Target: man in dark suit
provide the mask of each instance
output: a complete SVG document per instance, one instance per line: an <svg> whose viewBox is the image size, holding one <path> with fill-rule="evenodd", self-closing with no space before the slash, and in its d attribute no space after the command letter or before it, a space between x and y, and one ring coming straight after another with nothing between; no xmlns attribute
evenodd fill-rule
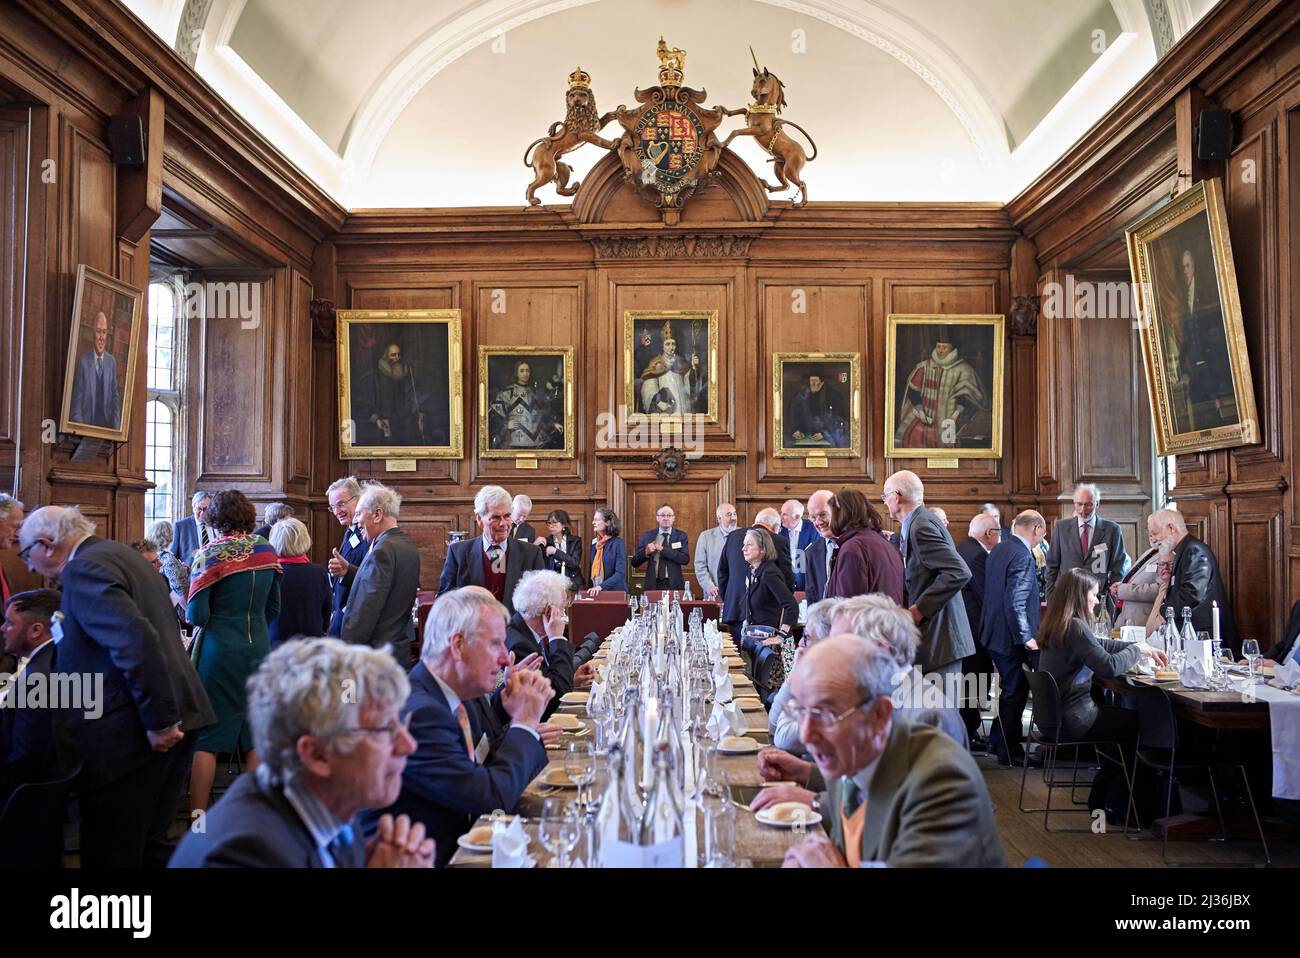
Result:
<svg viewBox="0 0 1300 958"><path fill-rule="evenodd" d="M796 581L796 590L806 591L806 549L820 537L813 523L804 519L804 505L797 500L791 499L783 503L780 510L781 529L776 543L778 550L784 551L791 562Z"/></svg>
<svg viewBox="0 0 1300 958"><path fill-rule="evenodd" d="M474 505L476 520L483 532L480 536L450 545L439 581L438 595L468 585L484 587L513 614L512 596L519 580L526 571L545 569L544 553L534 545L509 537L511 509L511 496L502 486L483 486L475 496Z"/></svg>
<svg viewBox="0 0 1300 958"><path fill-rule="evenodd" d="M257 771L243 774L205 816L203 829L188 829L170 862L171 867L288 868L431 867L435 847L422 823L384 816L369 842L363 841L361 811L389 805L399 794L403 768L416 745L399 714L410 688L405 673L385 652L328 638L308 638L281 645L268 656L250 680L248 715L254 746L262 760Z"/></svg>
<svg viewBox="0 0 1300 958"><path fill-rule="evenodd" d="M519 494L513 497L511 505L511 523L509 537L533 545L538 536L533 525L528 521L532 507L532 500L527 495Z"/></svg>
<svg viewBox="0 0 1300 958"><path fill-rule="evenodd" d="M1013 536L995 547L987 559L980 629L981 643L991 658L1000 676L999 721L990 735L990 746L995 749L1003 765L1017 764L1023 760L1022 714L1030 692L1021 667L1037 647L1034 638L1039 626L1041 601L1033 552L1045 535L1045 522L1040 513L1027 509L1016 517L1012 525Z"/></svg>
<svg viewBox="0 0 1300 958"><path fill-rule="evenodd" d="M102 311L96 314L93 325L94 348L85 352L79 359L75 368L69 418L76 422L112 429L119 429L121 414L121 402L116 375L115 357L108 349L109 320Z"/></svg>
<svg viewBox="0 0 1300 958"><path fill-rule="evenodd" d="M271 530L275 523L285 518L294 517L294 510L292 506L283 502L274 502L267 505L264 514L264 523L255 529L253 534L269 539Z"/></svg>
<svg viewBox="0 0 1300 958"><path fill-rule="evenodd" d="M756 514L754 524L750 527L741 527L731 532L725 540L718 573L718 587L723 602L722 621L729 626L733 633L738 631L743 617L742 603L746 589L749 567L743 555L745 533L751 528L764 531L778 542L776 535L779 526L779 513L770 507L762 509ZM777 549L776 563L791 593L795 591L795 578L788 554Z"/></svg>
<svg viewBox="0 0 1300 958"><path fill-rule="evenodd" d="M327 489L329 508L345 531L343 541L339 547L333 549L327 566L332 593L332 611L327 635L340 636L347 604L356 575L370 548L370 543L365 537L356 517L357 505L362 490L359 482L353 476L334 481Z"/></svg>
<svg viewBox="0 0 1300 958"><path fill-rule="evenodd" d="M941 522L923 503L924 488L920 478L910 471L899 471L885 481L882 497L892 517L902 525L901 536L909 610L922 633L922 643L916 662L926 674L954 674L960 672L964 658L974 653L975 647L961 592L971 574Z"/></svg>
<svg viewBox="0 0 1300 958"><path fill-rule="evenodd" d="M380 648L390 644L396 661L405 668L410 663L415 641L415 631L412 614L419 586L420 559L418 550L398 524L401 497L394 490L378 483L368 483L363 489L357 505L357 517L370 548L353 582L340 636L346 642Z"/></svg>
<svg viewBox="0 0 1300 958"><path fill-rule="evenodd" d="M437 844L436 866L445 866L456 850L457 838L467 832L477 817L497 809L512 811L529 782L548 764L538 728L552 691L549 682L537 671L511 668L501 695L501 704L511 722L504 735L494 740L481 723L481 710L465 704L492 693L500 673L511 661L505 645L507 611L482 587L466 587L446 593L434 603L426 623L421 661L410 673L411 691L406 708L417 747L403 771L401 794L387 812L409 814L413 820L424 822Z"/></svg>
<svg viewBox="0 0 1300 958"><path fill-rule="evenodd" d="M1153 540L1152 545L1164 545L1175 557L1164 607L1174 607L1175 614L1181 617L1183 608L1190 608L1194 630L1213 633L1213 605L1217 603L1220 613L1220 635L1224 650L1231 649L1234 659L1241 656L1241 644L1225 585L1221 577L1214 554L1205 542L1189 534L1183 516L1176 509L1163 509L1155 513L1152 518L1159 541Z"/></svg>
<svg viewBox="0 0 1300 958"><path fill-rule="evenodd" d="M515 611L507 626L506 645L517 663L533 654L541 658L540 672L550 683L553 691L543 717L548 718L559 706L561 696L575 689L575 649L565 637L566 616L567 580L561 573L543 570L526 573L521 579L512 598ZM593 669L588 667L584 674L589 685Z"/></svg>
<svg viewBox="0 0 1300 958"><path fill-rule="evenodd" d="M134 867L164 864L171 853L165 834L173 821L193 751L195 732L215 722L215 714L182 643L165 580L131 547L95 537L93 524L75 507L50 506L35 510L21 530L22 557L34 572L61 581L63 618L53 673L70 683L92 677L92 688L79 707L61 710L84 767L78 785L81 814L81 861L85 867Z"/></svg>
<svg viewBox="0 0 1300 958"><path fill-rule="evenodd" d="M682 590L685 586L683 567L690 559L688 538L685 532L672 528L676 513L670 505L664 504L657 509L658 528L642 533L638 547L632 558L632 566L638 569L648 564L643 585L643 590Z"/></svg>
<svg viewBox="0 0 1300 958"><path fill-rule="evenodd" d="M997 517L982 513L973 517L968 528L968 535L956 548L971 573L971 580L961 589L968 620L974 630L978 630L982 621L982 613L988 555L1001 541L1000 523ZM969 692L972 677L992 675L993 664L976 631L976 648L974 653L963 660L962 668L967 680L966 688ZM980 714L985 704L982 695L975 699L968 699L960 710L973 748L985 747L986 743L980 734Z"/></svg>
<svg viewBox="0 0 1300 958"><path fill-rule="evenodd" d="M1264 664L1281 665L1286 663L1290 660L1300 659L1300 643L1296 642L1300 634L1300 599L1293 604L1284 628L1283 636L1279 643L1269 648Z"/></svg>
<svg viewBox="0 0 1300 958"><path fill-rule="evenodd" d="M1100 517L1096 511L1100 501L1100 491L1094 483L1079 483L1073 491L1074 516L1054 523L1047 554L1046 575L1046 590L1049 595L1058 577L1071 568L1083 568L1099 580L1099 592L1112 618L1115 613L1114 597L1110 595L1110 585L1121 581L1129 568L1130 562L1119 525Z"/></svg>
<svg viewBox="0 0 1300 958"><path fill-rule="evenodd" d="M831 536L831 516L830 501L835 493L829 490L818 490L810 496L807 505L807 514L818 534L805 550L805 568L804 589L807 606L811 607L823 598L829 577L831 560L837 545Z"/></svg>
<svg viewBox="0 0 1300 958"><path fill-rule="evenodd" d="M49 588L16 593L5 605L2 630L4 651L18 660L12 682L0 689L0 809L17 786L27 783L48 781L58 777L60 757L56 748L52 716L59 703L48 701L49 677L54 660L55 646L51 630L53 618L60 605L60 593Z"/></svg>
<svg viewBox="0 0 1300 958"><path fill-rule="evenodd" d="M212 498L207 491L195 491L191 498L192 515L179 519L175 525L172 552L182 563L189 565L192 561L195 552L209 543L214 537L206 522L206 510Z"/></svg>

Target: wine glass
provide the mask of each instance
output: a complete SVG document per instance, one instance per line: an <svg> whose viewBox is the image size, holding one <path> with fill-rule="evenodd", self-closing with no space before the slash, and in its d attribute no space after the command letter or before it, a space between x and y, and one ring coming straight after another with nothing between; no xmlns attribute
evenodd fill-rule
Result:
<svg viewBox="0 0 1300 958"><path fill-rule="evenodd" d="M1253 639L1245 639L1242 644L1242 653L1248 664L1249 676L1252 681L1254 680L1258 662L1262 657L1259 642Z"/></svg>
<svg viewBox="0 0 1300 958"><path fill-rule="evenodd" d="M580 834L579 819L576 805L568 799L549 798L544 800L541 815L540 835L543 846L551 853L555 860L555 867L564 868L568 867L568 853L576 843Z"/></svg>
<svg viewBox="0 0 1300 958"><path fill-rule="evenodd" d="M586 789L595 774L594 753L591 742L583 741L570 741L565 758L565 771L578 787L578 805L585 806Z"/></svg>

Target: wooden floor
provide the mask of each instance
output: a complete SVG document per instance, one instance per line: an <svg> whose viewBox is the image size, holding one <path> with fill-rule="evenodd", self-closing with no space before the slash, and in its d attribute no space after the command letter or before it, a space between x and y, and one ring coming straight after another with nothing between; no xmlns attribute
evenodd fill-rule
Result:
<svg viewBox="0 0 1300 958"><path fill-rule="evenodd" d="M1018 807L1022 769L1002 768L989 758L976 756L995 807L995 816L1011 867L1020 867L1030 858L1039 858L1051 867L1166 867L1161 855L1161 841L1149 831L1124 835L1120 827L1103 834L1091 833L1092 820L1086 811L1055 813L1056 804L1068 802L1068 790L1054 790L1050 832L1045 830L1043 813L1021 813ZM1234 840L1226 843L1215 841L1170 841L1169 863L1213 867L1249 867L1263 864L1259 841ZM1300 843L1273 838L1280 824L1266 818L1264 824L1272 866L1300 866ZM1042 809L1047 795L1040 770L1030 768L1025 794L1025 807ZM1190 809L1195 799L1185 795L1184 801ZM1081 831L1062 832L1067 828Z"/></svg>

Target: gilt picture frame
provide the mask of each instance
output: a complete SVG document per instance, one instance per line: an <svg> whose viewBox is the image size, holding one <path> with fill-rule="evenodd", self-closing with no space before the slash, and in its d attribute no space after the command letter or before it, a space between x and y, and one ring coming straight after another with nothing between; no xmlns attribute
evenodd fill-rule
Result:
<svg viewBox="0 0 1300 958"><path fill-rule="evenodd" d="M527 457L561 459L573 459L575 446L575 392L573 347L517 347L479 346L478 351L478 452L480 459Z"/></svg>
<svg viewBox="0 0 1300 958"><path fill-rule="evenodd" d="M623 357L623 399L628 421L682 422L686 416L700 416L705 423L717 423L719 415L718 368L718 310L626 310L624 316L622 347Z"/></svg>
<svg viewBox="0 0 1300 958"><path fill-rule="evenodd" d="M63 433L120 442L128 441L146 325L142 291L82 263L77 270L59 427Z"/></svg>
<svg viewBox="0 0 1300 958"><path fill-rule="evenodd" d="M861 354L856 352L801 353L776 352L772 360L773 424L773 454L775 458L803 458L811 456L858 458L862 449L862 409Z"/></svg>

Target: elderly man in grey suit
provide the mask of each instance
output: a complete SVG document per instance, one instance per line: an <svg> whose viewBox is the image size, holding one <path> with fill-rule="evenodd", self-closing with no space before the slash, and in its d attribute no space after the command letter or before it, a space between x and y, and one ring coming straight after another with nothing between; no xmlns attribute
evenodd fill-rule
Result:
<svg viewBox="0 0 1300 958"><path fill-rule="evenodd" d="M736 529L738 517L735 506L730 503L721 503L715 511L717 525L701 533L698 538L694 558L694 570L704 599L718 600L720 593L717 582L719 564L722 557L724 544L728 535Z"/></svg>
<svg viewBox="0 0 1300 958"><path fill-rule="evenodd" d="M975 652L975 646L961 591L972 575L941 522L923 503L924 489L921 479L910 471L899 471L890 476L884 484L882 498L892 518L901 523L900 541L905 563L905 576L910 613L921 630L923 640L916 660L926 674L960 674L963 659ZM946 696L956 691L950 684L945 690Z"/></svg>
<svg viewBox="0 0 1300 958"><path fill-rule="evenodd" d="M792 675L788 710L797 717L801 738L816 766L776 749L765 752L764 777L804 783L810 787L779 785L764 789L752 804L755 810L784 801L802 801L819 809L828 827L829 837L818 829L786 852L784 867L855 867L878 864L896 867L1005 867L1007 861L983 777L971 756L943 732L898 716L893 703L897 659L882 641L838 634L804 651Z"/></svg>
<svg viewBox="0 0 1300 958"><path fill-rule="evenodd" d="M1100 580L1099 592L1113 618L1116 609L1109 591L1110 584L1121 582L1130 565L1120 527L1115 522L1101 518L1097 512L1102 495L1095 484L1079 483L1073 491L1073 517L1054 522L1046 563L1046 590L1049 595L1059 575L1072 568L1082 568Z"/></svg>
<svg viewBox="0 0 1300 958"><path fill-rule="evenodd" d="M363 484L354 517L370 547L352 584L340 636L345 642L381 647L391 643L393 656L405 668L410 662L415 635L412 613L419 585L420 559L418 550L398 524L401 497L395 490L378 483Z"/></svg>

